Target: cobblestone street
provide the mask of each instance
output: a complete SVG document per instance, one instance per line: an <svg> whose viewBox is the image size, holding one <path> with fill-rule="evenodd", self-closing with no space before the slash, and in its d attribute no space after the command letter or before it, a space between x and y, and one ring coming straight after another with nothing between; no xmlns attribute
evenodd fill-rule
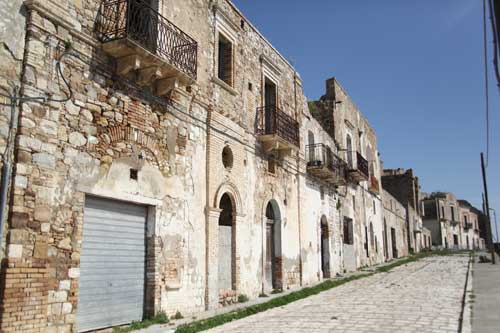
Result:
<svg viewBox="0 0 500 333"><path fill-rule="evenodd" d="M406 265L398 267L387 273L380 273L370 277L348 283L315 296L302 300L227 324L211 330L209 332L231 333L284 332L288 333L301 332L452 332L458 332L465 282L468 264L468 257L464 255L441 257L431 257Z"/></svg>

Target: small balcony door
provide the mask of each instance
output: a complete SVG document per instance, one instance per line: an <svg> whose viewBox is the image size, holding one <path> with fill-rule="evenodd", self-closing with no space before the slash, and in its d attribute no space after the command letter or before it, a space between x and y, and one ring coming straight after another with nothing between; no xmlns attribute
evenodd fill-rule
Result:
<svg viewBox="0 0 500 333"><path fill-rule="evenodd" d="M130 0L129 5L129 12L127 18L127 30L130 38L138 41L152 53L156 53L157 47L159 21L158 12L158 0Z"/></svg>
<svg viewBox="0 0 500 333"><path fill-rule="evenodd" d="M277 96L277 88L275 84L267 78L265 78L264 87L264 96L265 118L265 133L268 134L272 133L275 129L276 116Z"/></svg>

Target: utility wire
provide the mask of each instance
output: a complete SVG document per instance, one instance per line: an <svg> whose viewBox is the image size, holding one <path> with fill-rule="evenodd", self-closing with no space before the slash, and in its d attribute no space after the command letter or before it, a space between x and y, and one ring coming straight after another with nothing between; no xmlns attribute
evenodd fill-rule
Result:
<svg viewBox="0 0 500 333"><path fill-rule="evenodd" d="M484 60L485 82L485 96L486 118L486 154L485 169L488 165L489 157L489 141L490 136L489 129L490 128L489 123L489 89L488 68L487 45L486 10L486 0L483 0L483 34Z"/></svg>
<svg viewBox="0 0 500 333"><path fill-rule="evenodd" d="M492 27L493 36L494 52L494 56L493 60L498 87L500 88L500 72L498 66L498 57L499 41L497 40L498 34L498 28L497 23L499 23L495 21L495 13L493 4L493 0L488 0L490 16L490 19Z"/></svg>

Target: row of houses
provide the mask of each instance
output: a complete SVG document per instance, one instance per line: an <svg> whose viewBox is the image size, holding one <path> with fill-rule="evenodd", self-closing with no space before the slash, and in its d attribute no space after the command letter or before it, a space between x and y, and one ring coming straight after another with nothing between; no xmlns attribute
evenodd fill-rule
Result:
<svg viewBox="0 0 500 333"><path fill-rule="evenodd" d="M7 179L1 258L0 332L82 332L125 324L160 312L192 314L237 302L239 294L254 298L277 289L296 288L434 247L479 248L483 243L477 232L479 213L465 201L456 201L452 194L423 194L413 170L383 170L375 131L335 77L326 81L326 92L319 101L307 101L298 72L259 32L229 0L86 0L18 0L0 4L1 20L0 83L3 99L0 117L0 145L2 156L2 179Z"/></svg>

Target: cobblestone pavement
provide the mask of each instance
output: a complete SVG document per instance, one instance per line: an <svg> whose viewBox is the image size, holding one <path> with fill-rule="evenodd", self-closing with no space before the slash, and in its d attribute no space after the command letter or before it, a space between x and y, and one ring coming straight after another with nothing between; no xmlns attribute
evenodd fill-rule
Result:
<svg viewBox="0 0 500 333"><path fill-rule="evenodd" d="M207 332L234 333L272 333L284 332L288 333L305 332L311 333L352 332L458 332L468 261L468 255L453 255L455 256L431 257L396 268L388 273L381 273L362 279L354 281L314 296L295 302L283 307L272 309L210 330Z"/></svg>

